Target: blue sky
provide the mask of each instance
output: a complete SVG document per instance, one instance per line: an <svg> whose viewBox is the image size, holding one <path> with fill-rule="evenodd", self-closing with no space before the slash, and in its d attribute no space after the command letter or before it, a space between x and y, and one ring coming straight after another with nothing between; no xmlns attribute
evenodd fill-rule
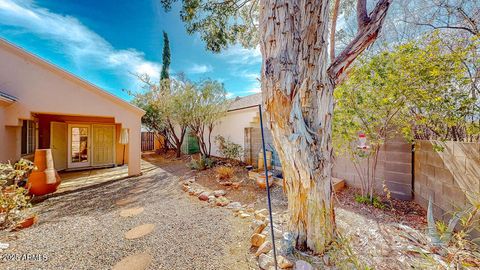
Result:
<svg viewBox="0 0 480 270"><path fill-rule="evenodd" d="M172 58L171 69L173 73L184 71L191 80L210 78L222 81L231 96L243 96L260 91L258 80L261 61L259 49L245 49L238 45L233 46L218 55L205 50L205 46L197 35L188 35L178 15L178 5L166 14L160 4L160 0L141 0L135 1L99 0L39 0L35 1L25 0L0 0L0 37L5 39L82 78L87 80L124 99L130 98L122 89L140 90L140 85L131 73L147 73L156 78L160 71L163 42L162 31L166 31L169 35Z"/></svg>

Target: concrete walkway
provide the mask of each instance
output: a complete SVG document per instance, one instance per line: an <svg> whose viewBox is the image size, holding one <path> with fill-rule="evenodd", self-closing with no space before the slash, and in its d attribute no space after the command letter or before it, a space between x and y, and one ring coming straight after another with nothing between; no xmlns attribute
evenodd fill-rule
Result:
<svg viewBox="0 0 480 270"><path fill-rule="evenodd" d="M12 254L12 260L0 261L0 269L137 269L249 269L245 256L249 246L248 240L245 236L249 227L236 218L227 209L211 207L185 195L180 189L178 179L160 168L156 168L139 177L124 179L90 189L84 189L64 195L50 198L34 207L39 216L39 223L33 227L10 235L0 241L10 243L11 247L0 254ZM25 259L21 259L24 254L33 255Z"/></svg>

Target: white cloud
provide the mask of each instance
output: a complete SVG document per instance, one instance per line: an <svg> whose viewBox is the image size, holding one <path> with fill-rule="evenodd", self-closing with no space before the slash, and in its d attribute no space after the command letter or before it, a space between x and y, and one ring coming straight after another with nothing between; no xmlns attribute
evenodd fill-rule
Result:
<svg viewBox="0 0 480 270"><path fill-rule="evenodd" d="M240 44L236 44L231 46L226 50L219 55L223 58L228 62L234 64L250 65L255 64L261 63L262 57L259 45L255 48L244 48Z"/></svg>
<svg viewBox="0 0 480 270"><path fill-rule="evenodd" d="M187 69L187 73L194 74L201 74L211 72L213 69L214 68L210 65L200 64L196 64L194 63Z"/></svg>
<svg viewBox="0 0 480 270"><path fill-rule="evenodd" d="M107 41L99 35L91 30L74 17L53 13L47 9L36 6L32 1L22 1L0 0L0 12L1 24L14 26L22 28L41 37L52 41L78 66L94 66L100 69L109 69L127 78L134 79L128 76L129 72L138 73L147 73L153 78L158 78L161 66L160 64L145 59L144 53L133 49L116 49Z"/></svg>

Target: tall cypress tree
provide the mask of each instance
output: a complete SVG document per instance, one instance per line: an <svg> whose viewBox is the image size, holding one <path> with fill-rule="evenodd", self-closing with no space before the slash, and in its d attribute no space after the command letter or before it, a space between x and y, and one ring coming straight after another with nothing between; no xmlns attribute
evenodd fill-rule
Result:
<svg viewBox="0 0 480 270"><path fill-rule="evenodd" d="M162 67L160 80L166 79L169 79L169 75L170 57L170 52L169 41L167 33L164 30L163 32L163 38L164 44L162 56Z"/></svg>

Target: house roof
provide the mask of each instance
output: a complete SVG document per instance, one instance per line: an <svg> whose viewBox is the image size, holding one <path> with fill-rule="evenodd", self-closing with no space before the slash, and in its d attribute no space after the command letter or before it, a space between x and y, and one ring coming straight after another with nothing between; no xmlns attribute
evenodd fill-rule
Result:
<svg viewBox="0 0 480 270"><path fill-rule="evenodd" d="M5 102L10 103L17 101L17 98L1 91L0 92L0 100Z"/></svg>
<svg viewBox="0 0 480 270"><path fill-rule="evenodd" d="M102 97L106 98L113 102L138 114L144 115L145 111L122 99L104 90L90 82L87 81L57 66L43 59L38 56L23 49L17 46L2 38L0 38L0 47L4 48L9 51L21 57L39 65L55 73L60 76L69 80L74 83L78 84L83 88L93 92L98 95ZM6 94L8 97L16 99L15 98ZM0 99L2 96L0 93Z"/></svg>
<svg viewBox="0 0 480 270"><path fill-rule="evenodd" d="M258 94L254 94L243 97L236 97L232 102L229 107L228 111L232 111L244 109L249 108L260 105L262 102L262 93L256 93Z"/></svg>

